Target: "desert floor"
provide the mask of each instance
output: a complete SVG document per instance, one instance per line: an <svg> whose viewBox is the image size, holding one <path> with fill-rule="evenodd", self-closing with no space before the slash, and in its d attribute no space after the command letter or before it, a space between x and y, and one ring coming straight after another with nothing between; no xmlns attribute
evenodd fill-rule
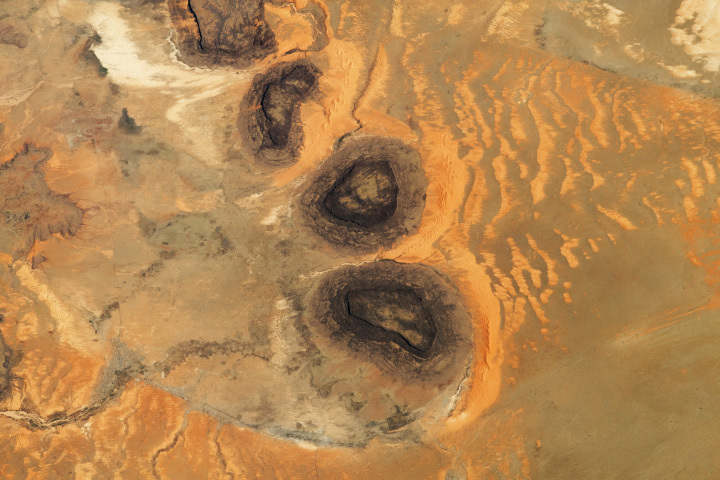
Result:
<svg viewBox="0 0 720 480"><path fill-rule="evenodd" d="M715 479L720 471L720 6L716 0L242 0L4 0L0 2L0 479L573 479Z"/></svg>

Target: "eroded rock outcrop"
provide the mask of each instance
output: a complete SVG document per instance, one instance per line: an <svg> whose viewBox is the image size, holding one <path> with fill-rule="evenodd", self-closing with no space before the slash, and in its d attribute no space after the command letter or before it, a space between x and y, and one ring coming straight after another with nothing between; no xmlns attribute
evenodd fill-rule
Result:
<svg viewBox="0 0 720 480"><path fill-rule="evenodd" d="M339 149L326 160L315 175L307 182L300 200L300 209L306 222L317 234L338 248L360 251L370 251L389 246L403 236L415 232L420 223L425 202L425 190L427 184L418 152L398 140L381 137L362 137L344 141Z"/></svg>
<svg viewBox="0 0 720 480"><path fill-rule="evenodd" d="M193 65L239 65L268 54L275 48L274 36L264 19L264 0L235 1L221 0L170 0L168 4L171 16L176 32L176 43L184 62Z"/></svg>
<svg viewBox="0 0 720 480"><path fill-rule="evenodd" d="M31 144L26 144L23 151L17 154L12 160L0 165L0 243L0 251L11 252L16 257L20 257L28 253L35 242L45 240L55 233L65 236L73 236L82 225L83 211L66 196L52 191L47 184L42 169L44 165L53 155L51 150L46 148L38 148Z"/></svg>
<svg viewBox="0 0 720 480"><path fill-rule="evenodd" d="M457 290L449 280L431 268L418 264L404 264L391 261L381 261L373 263L340 267L324 276L312 294L307 319L316 332L346 347L349 351L374 364L391 376L402 380L444 384L457 380L469 363L472 341L471 319Z"/></svg>
<svg viewBox="0 0 720 480"><path fill-rule="evenodd" d="M238 121L241 133L247 136L252 150L258 162L272 166L286 166L295 162L300 148L303 142L303 135L299 108L300 104L310 99L317 88L317 83L320 72L316 67L308 63L299 62L275 66L268 72L255 78L252 86L245 100L246 108Z"/></svg>

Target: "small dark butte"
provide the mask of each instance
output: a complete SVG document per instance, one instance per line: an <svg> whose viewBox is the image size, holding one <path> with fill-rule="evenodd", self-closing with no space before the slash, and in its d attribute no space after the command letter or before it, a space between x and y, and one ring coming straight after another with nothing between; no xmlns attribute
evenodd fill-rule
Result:
<svg viewBox="0 0 720 480"><path fill-rule="evenodd" d="M405 412L400 408L396 407L396 412L392 415L387 417L383 423L380 428L385 432L392 432L400 429L413 422L414 418L406 412Z"/></svg>
<svg viewBox="0 0 720 480"><path fill-rule="evenodd" d="M431 385L445 385L461 379L469 363L472 349L472 323L461 296L449 279L430 267L418 264L404 264L391 261L380 261L359 265L345 265L323 275L309 294L305 320L318 338L318 345L323 344L322 338L329 340L330 344L352 356L374 365L390 377L400 382L421 382Z"/></svg>
<svg viewBox="0 0 720 480"><path fill-rule="evenodd" d="M299 115L299 105L310 100L317 88L319 70L309 63L298 62L276 66L253 79L253 83L244 101L245 107L238 121L238 127L247 140L253 154L260 163L275 167L291 165L296 162L298 153L303 141L303 133Z"/></svg>
<svg viewBox="0 0 720 480"><path fill-rule="evenodd" d="M420 224L425 203L426 180L419 155L415 149L396 139L381 137L364 136L344 139L337 150L325 160L318 170L305 184L299 200L299 207L306 225L318 235L339 249L361 252L373 251L379 248L392 246L399 238L416 232Z"/></svg>

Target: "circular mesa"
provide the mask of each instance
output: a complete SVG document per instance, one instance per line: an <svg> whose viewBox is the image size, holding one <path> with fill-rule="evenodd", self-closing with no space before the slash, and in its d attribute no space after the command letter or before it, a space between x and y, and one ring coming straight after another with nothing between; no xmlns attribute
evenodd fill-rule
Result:
<svg viewBox="0 0 720 480"><path fill-rule="evenodd" d="M335 183L325 198L324 207L333 216L343 221L353 223L364 228L369 228L385 221L395 213L397 206L398 185L391 166L386 160L371 163L356 165L352 167L346 175Z"/></svg>
<svg viewBox="0 0 720 480"><path fill-rule="evenodd" d="M417 151L399 140L380 137L361 137L343 141L340 148L324 161L316 173L306 184L300 199L300 206L305 222L320 236L337 247L365 251L391 246L398 238L415 232L419 226L424 208L427 183Z"/></svg>

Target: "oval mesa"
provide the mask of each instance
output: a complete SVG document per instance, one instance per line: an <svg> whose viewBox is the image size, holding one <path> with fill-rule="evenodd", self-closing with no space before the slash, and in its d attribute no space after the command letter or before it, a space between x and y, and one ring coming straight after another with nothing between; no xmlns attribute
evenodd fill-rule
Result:
<svg viewBox="0 0 720 480"><path fill-rule="evenodd" d="M274 66L266 73L257 75L244 101L245 106L237 124L241 132L245 136L253 154L260 163L275 167L287 166L296 162L298 153L304 139L303 130L300 120L300 104L310 100L317 90L317 85L320 72L314 65L303 61Z"/></svg>
<svg viewBox="0 0 720 480"><path fill-rule="evenodd" d="M323 275L311 292L307 313L307 321L315 331L352 355L374 364L388 375L406 381L445 383L463 375L471 358L473 333L471 317L466 308L460 293L448 278L432 268L421 264L405 264L387 260L357 265L345 265Z"/></svg>

